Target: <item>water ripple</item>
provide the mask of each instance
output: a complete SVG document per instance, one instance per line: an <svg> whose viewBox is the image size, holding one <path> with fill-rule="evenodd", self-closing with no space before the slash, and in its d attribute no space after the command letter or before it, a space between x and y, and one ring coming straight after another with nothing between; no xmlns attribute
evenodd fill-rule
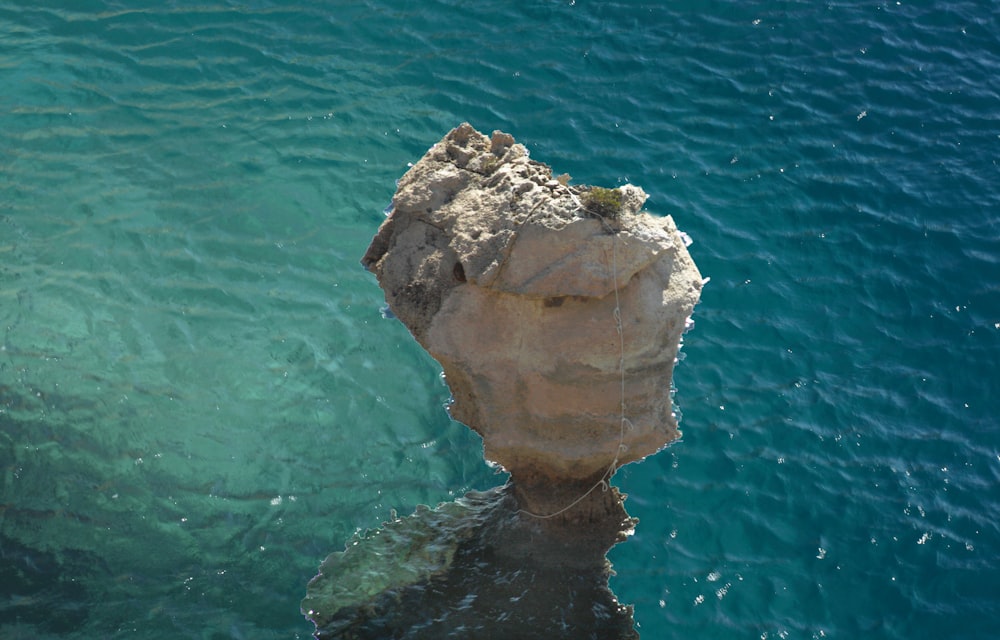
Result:
<svg viewBox="0 0 1000 640"><path fill-rule="evenodd" d="M540 159L581 182L641 184L655 213L670 214L696 239L691 251L710 277L676 380L685 440L618 476L641 523L631 541L614 549L615 591L636 609L643 636L988 637L995 625L1000 505L990 491L1000 479L995 363L1000 355L1000 219L994 106L1000 93L997 14L969 0L944 4L719 4L382 2L337 6L244 4L75 9L0 2L0 72L6 87L0 158L0 397L3 545L45 568L49 549L62 549L93 607L86 622L64 610L66 625L89 637L141 625L155 637L201 637L206 619L235 637L304 637L296 600L317 561L356 531L412 506L499 481L480 462L481 442L447 419L437 368L398 323L379 319L381 294L357 263L406 165L459 121L510 130Z"/></svg>

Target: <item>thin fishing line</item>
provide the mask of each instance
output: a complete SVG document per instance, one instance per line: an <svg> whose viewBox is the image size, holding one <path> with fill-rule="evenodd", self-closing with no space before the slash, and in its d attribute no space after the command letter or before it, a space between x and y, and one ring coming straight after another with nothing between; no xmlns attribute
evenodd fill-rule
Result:
<svg viewBox="0 0 1000 640"><path fill-rule="evenodd" d="M608 225L606 220L602 216L598 216L604 225L613 234L611 270L614 288L615 304L613 316L619 341L620 407L620 418L619 425L620 429L619 440L614 457L608 468L597 482L585 492L566 506L552 513L546 514L537 514L526 509L520 508L519 512L538 519L549 519L562 514L576 506L600 486L604 492L609 490L609 481L617 469L621 454L628 450L624 442L626 427L631 429L632 425L626 416L624 334L621 313L617 263L618 233ZM579 203L575 196L571 192L571 197Z"/></svg>

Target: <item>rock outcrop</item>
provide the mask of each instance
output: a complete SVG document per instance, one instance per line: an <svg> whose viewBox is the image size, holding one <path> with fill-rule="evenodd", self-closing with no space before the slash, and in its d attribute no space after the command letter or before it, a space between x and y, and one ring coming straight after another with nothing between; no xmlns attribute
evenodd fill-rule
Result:
<svg viewBox="0 0 1000 640"><path fill-rule="evenodd" d="M453 396L450 414L482 435L485 457L509 470L523 510L546 515L564 508L572 497L610 475L616 467L654 453L679 436L669 388L681 338L704 284L672 219L640 212L647 194L631 184L612 189L570 185L568 176L553 177L550 167L530 159L526 148L501 131L488 137L463 123L430 149L400 180L391 209L361 262L376 275L392 311L442 367Z"/></svg>
<svg viewBox="0 0 1000 640"><path fill-rule="evenodd" d="M646 193L630 184L613 189L570 185L568 176L553 178L549 166L530 160L526 149L501 131L486 137L464 123L438 143L400 180L391 210L362 261L376 275L392 311L442 366L453 395L451 414L483 436L485 458L502 465L512 476L505 486L417 512L353 539L343 552L331 553L308 586L301 612L316 625L315 638L600 638L636 640L631 607L620 605L609 589L607 550L625 539L638 522L624 511L624 496L607 484L616 467L652 454L679 436L669 390L678 349L703 283L671 218L641 213Z"/></svg>

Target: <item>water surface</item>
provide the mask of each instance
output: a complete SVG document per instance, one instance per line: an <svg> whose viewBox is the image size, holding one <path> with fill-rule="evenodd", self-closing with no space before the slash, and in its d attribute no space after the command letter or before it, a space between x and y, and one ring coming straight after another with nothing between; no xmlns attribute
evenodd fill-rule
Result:
<svg viewBox="0 0 1000 640"><path fill-rule="evenodd" d="M460 121L511 132L538 158L581 183L642 185L652 212L671 215L696 241L690 250L709 283L675 377L685 439L615 477L640 523L634 537L613 551L613 587L647 638L988 638L1000 622L998 374L1000 355L999 23L991 3L737 3L457 2L274 3L238 2L0 4L0 330L0 629L7 638L307 638L313 629L297 612L305 585L327 553L391 516L502 482L482 461L480 441L446 416L438 368L397 322L381 318L382 293L358 263L406 166Z"/></svg>

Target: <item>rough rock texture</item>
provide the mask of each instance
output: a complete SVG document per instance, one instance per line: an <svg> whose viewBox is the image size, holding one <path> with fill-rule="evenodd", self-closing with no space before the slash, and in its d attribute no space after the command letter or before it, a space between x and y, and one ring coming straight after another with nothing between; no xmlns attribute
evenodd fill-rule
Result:
<svg viewBox="0 0 1000 640"><path fill-rule="evenodd" d="M611 190L568 185L568 176L553 178L550 167L529 159L527 150L502 131L487 137L464 123L435 145L401 178L389 214L361 262L376 275L391 309L443 368L453 396L451 415L483 436L485 457L502 465L522 488L527 509L550 509L578 489L605 477L610 468L651 455L680 435L671 409L670 384L680 340L704 284L672 219L639 212L647 194L630 184ZM545 499L545 487L568 486L566 495ZM621 207L601 208L597 196L611 194Z"/></svg>
<svg viewBox="0 0 1000 640"><path fill-rule="evenodd" d="M607 586L611 568L605 556L611 546L624 540L638 521L628 516L615 489L607 491L613 507L601 521L586 527L524 518L510 484L485 492L473 492L456 501L439 505L434 510L419 506L413 515L395 520L351 540L343 551L330 554L309 584L300 610L315 626L317 639L452 638L498 638L537 639L566 638L613 640L637 640L631 608L620 604Z"/></svg>

